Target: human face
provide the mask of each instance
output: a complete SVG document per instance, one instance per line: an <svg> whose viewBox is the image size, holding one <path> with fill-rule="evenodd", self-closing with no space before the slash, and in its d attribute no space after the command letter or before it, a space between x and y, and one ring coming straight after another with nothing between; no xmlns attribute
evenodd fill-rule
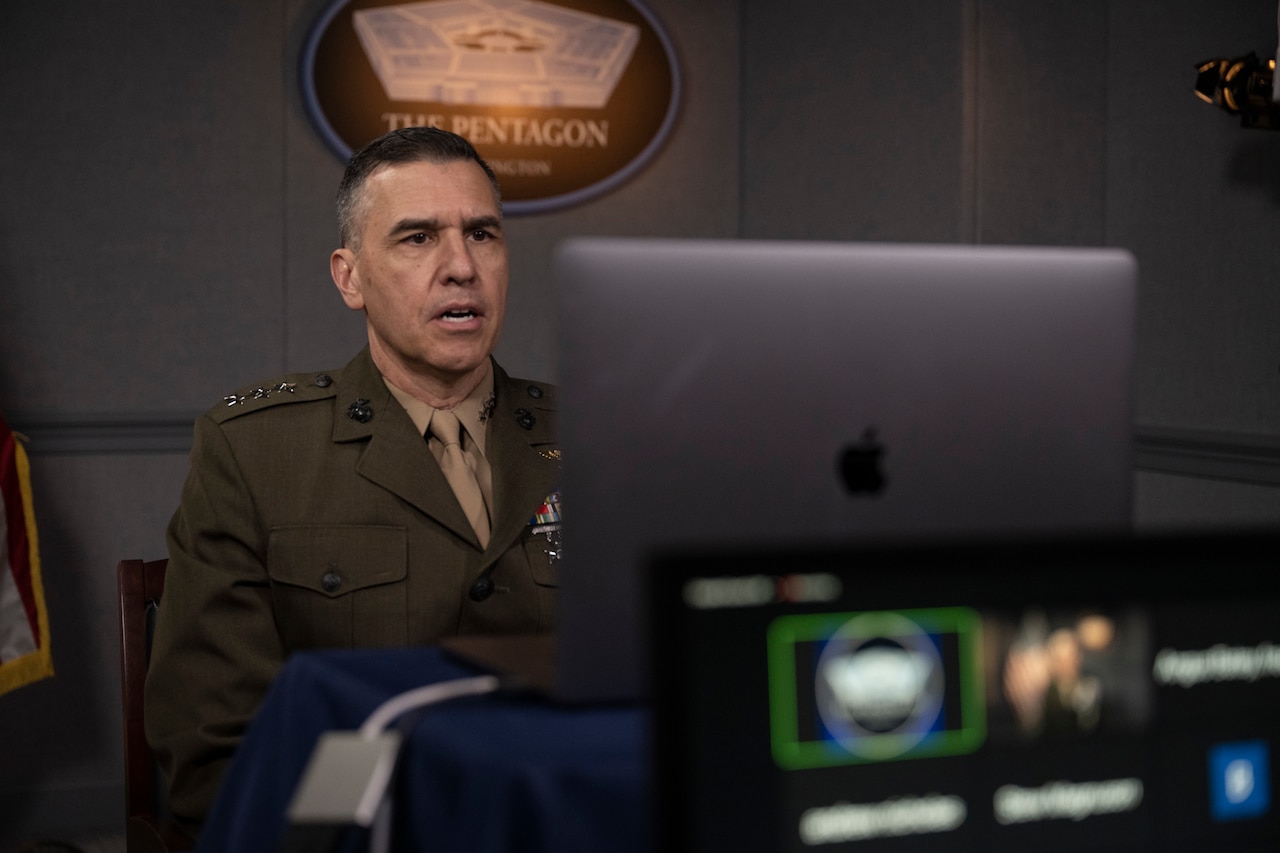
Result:
<svg viewBox="0 0 1280 853"><path fill-rule="evenodd" d="M365 312L372 358L387 379L408 392L422 390L445 397L461 391L463 397L483 378L504 321L509 275L508 257L498 202L488 178L478 164L470 161L432 162L418 161L381 167L366 179L359 202L355 245L336 250L331 257L331 274L348 307Z"/></svg>

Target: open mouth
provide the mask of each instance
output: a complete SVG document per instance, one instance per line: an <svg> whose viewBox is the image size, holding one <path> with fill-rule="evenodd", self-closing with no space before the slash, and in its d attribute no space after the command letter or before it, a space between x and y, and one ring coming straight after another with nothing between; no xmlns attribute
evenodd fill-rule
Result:
<svg viewBox="0 0 1280 853"><path fill-rule="evenodd" d="M452 323L462 323L470 321L479 317L478 313L470 309L447 310L441 314L440 318L443 322Z"/></svg>

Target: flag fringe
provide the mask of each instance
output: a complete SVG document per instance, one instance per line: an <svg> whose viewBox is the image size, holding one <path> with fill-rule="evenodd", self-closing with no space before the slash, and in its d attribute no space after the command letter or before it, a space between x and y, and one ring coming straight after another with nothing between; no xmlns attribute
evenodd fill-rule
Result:
<svg viewBox="0 0 1280 853"><path fill-rule="evenodd" d="M35 651L18 658L4 662L0 669L0 694L54 675L50 645L50 631L43 587L29 463L25 450L16 433L10 433L14 435L14 455L28 543L28 554L31 589L37 615L38 645Z"/></svg>

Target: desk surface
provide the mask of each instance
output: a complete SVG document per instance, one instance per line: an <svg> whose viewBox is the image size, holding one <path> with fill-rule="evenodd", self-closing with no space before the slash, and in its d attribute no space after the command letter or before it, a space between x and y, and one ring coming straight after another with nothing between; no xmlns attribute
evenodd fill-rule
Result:
<svg viewBox="0 0 1280 853"><path fill-rule="evenodd" d="M567 708L538 699L487 696L454 701L427 709L411 726L395 793L393 849L541 853L608 850L645 852L649 845L646 761L647 712L637 707ZM477 674L434 648L312 652L291 656L264 701L232 763L200 841L199 851L275 851L288 828L285 811L316 741L325 730L357 728L381 702L408 689Z"/></svg>

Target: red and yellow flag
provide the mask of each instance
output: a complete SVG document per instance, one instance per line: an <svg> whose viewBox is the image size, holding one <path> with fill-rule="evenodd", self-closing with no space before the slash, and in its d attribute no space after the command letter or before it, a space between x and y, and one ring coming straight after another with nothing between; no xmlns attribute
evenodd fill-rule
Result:
<svg viewBox="0 0 1280 853"><path fill-rule="evenodd" d="M0 694L54 674L49 647L49 627L42 584L28 460L24 448L0 415Z"/></svg>

